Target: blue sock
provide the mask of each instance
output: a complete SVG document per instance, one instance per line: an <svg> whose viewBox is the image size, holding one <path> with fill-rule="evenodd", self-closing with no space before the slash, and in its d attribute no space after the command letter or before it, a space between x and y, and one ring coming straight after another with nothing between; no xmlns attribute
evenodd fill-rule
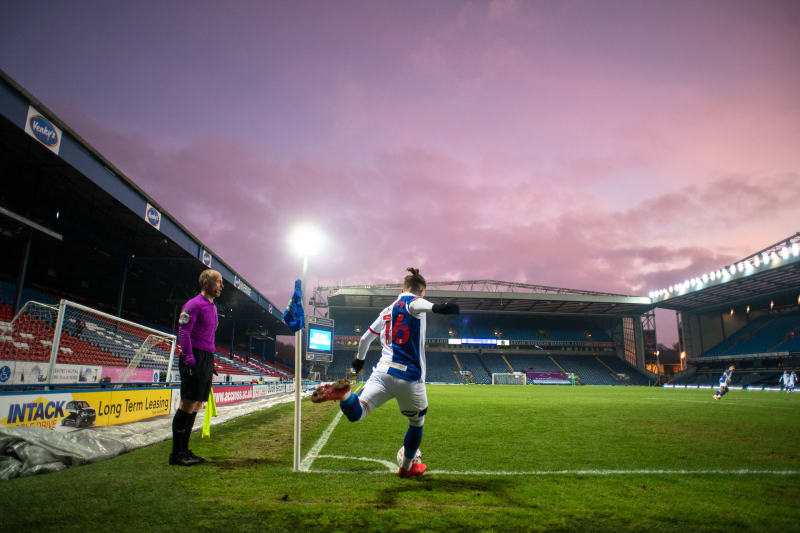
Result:
<svg viewBox="0 0 800 533"><path fill-rule="evenodd" d="M409 426L408 430L405 436L404 443L404 454L406 458L413 458L421 443L423 430L423 426L417 427L413 426Z"/></svg>
<svg viewBox="0 0 800 533"><path fill-rule="evenodd" d="M349 397L345 400L340 401L340 409L351 422L355 422L360 420L362 416L362 408L358 396L351 393Z"/></svg>

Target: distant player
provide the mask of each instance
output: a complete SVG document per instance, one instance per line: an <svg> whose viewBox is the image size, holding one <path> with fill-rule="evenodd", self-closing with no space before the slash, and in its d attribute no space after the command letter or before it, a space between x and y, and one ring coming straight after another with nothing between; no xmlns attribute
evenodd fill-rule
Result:
<svg viewBox="0 0 800 533"><path fill-rule="evenodd" d="M779 383L781 386L781 390L784 391L788 392L788 385L790 377L789 371L785 370L783 374L779 377Z"/></svg>
<svg viewBox="0 0 800 533"><path fill-rule="evenodd" d="M794 391L797 380L796 370L792 370L791 374L789 376L787 387L789 389L786 391L790 393Z"/></svg>
<svg viewBox="0 0 800 533"><path fill-rule="evenodd" d="M718 400L728 392L730 384L732 383L732 374L735 369L735 365L731 365L728 369L724 371L719 381L719 389L715 394L713 398L716 400Z"/></svg>
<svg viewBox="0 0 800 533"><path fill-rule="evenodd" d="M425 345L426 333L426 313L459 314L459 306L451 303L434 304L424 299L426 282L417 269L407 268L410 274L404 277L403 290L396 300L382 311L360 340L357 354L351 365L357 374L362 369L370 344L378 337L381 342L381 358L358 396L350 392L350 380L344 379L318 387L312 395L312 401L318 403L329 400L340 400L340 408L350 421L355 422L363 419L372 411L394 397L402 413L409 421L409 427L404 439L404 453L398 475L405 478L423 474L427 468L425 464L412 462L422 440L424 419L428 406L425 383L426 371Z"/></svg>
<svg viewBox="0 0 800 533"><path fill-rule="evenodd" d="M223 288L223 281L219 272L207 268L199 275L199 282L202 292L184 304L179 319L179 339L181 350L179 365L181 380L181 401L172 423L173 437L172 453L169 458L169 465L190 466L204 462L204 458L197 456L187 447L198 410L209 397L214 368L215 331L218 324L217 309L213 302L215 298L219 297Z"/></svg>

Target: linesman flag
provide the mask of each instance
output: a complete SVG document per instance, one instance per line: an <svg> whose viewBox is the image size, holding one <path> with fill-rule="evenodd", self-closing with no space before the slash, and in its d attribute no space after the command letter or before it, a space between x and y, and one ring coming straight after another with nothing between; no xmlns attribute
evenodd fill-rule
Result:
<svg viewBox="0 0 800 533"><path fill-rule="evenodd" d="M217 411L214 399L213 388L212 388L209 394L208 400L206 404L203 427L202 429L201 438L210 438L210 425L211 417L217 417Z"/></svg>
<svg viewBox="0 0 800 533"><path fill-rule="evenodd" d="M295 287L286 309L282 316L283 320L293 333L301 330L304 326L305 320L304 311L302 305L302 293L301 280L295 280Z"/></svg>

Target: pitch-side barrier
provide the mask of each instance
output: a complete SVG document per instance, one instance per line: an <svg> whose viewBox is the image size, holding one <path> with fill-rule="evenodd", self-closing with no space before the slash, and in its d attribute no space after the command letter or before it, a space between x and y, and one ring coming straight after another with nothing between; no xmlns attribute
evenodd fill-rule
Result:
<svg viewBox="0 0 800 533"><path fill-rule="evenodd" d="M34 391L0 393L0 463L0 480L59 470L112 457L124 452L171 438L172 413L176 412L181 394L177 387L135 389ZM214 386L213 391L219 415L210 421L213 426L230 419L294 400L294 383L287 382L240 386ZM204 419L202 411L195 422L195 428L201 427ZM304 395L311 391L304 386Z"/></svg>
<svg viewBox="0 0 800 533"><path fill-rule="evenodd" d="M720 387L717 385L674 384L665 384L661 387L672 389L688 389L692 390L701 389L705 389L714 390ZM780 387L765 386L759 385L750 385L746 386L729 386L729 390L765 391L782 391Z"/></svg>

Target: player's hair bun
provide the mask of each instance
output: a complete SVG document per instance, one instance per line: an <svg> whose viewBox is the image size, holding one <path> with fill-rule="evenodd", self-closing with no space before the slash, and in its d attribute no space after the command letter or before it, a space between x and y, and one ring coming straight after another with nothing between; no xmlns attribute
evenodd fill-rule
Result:
<svg viewBox="0 0 800 533"><path fill-rule="evenodd" d="M414 268L412 267L408 267L406 270L409 272L414 276L419 276L419 269Z"/></svg>

